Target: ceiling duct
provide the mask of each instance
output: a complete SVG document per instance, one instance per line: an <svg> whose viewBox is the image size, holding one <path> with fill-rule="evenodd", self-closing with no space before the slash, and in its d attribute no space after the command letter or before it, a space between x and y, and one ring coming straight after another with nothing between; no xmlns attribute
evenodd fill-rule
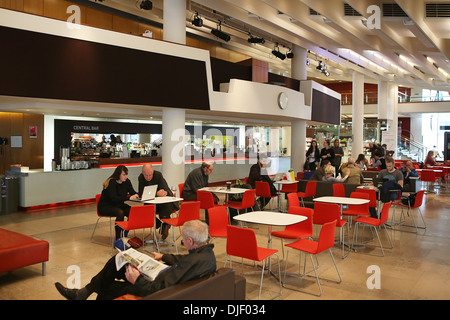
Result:
<svg viewBox="0 0 450 320"><path fill-rule="evenodd" d="M449 18L450 16L450 3L426 3L426 17L429 18Z"/></svg>

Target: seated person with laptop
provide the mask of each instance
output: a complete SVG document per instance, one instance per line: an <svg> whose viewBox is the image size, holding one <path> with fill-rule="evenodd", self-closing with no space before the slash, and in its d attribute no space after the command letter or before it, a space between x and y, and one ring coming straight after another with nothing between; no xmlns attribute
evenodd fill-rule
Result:
<svg viewBox="0 0 450 320"><path fill-rule="evenodd" d="M152 164L145 164L142 168L142 172L137 179L139 184L138 188L141 201L152 200L156 197L164 197L166 196L173 197L173 193L168 185L161 172L154 170ZM155 209L160 219L165 219L170 218L171 213L179 209L177 202L173 202L169 203L159 204L155 205ZM156 219L156 229L161 227L160 232L162 236L161 239L164 240L167 238L170 225L163 223L162 227L159 219Z"/></svg>

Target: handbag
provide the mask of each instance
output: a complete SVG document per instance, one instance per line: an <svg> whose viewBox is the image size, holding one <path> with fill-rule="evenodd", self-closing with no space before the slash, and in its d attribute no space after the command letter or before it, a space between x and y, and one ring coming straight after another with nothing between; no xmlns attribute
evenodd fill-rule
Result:
<svg viewBox="0 0 450 320"><path fill-rule="evenodd" d="M141 247L143 243L141 239L138 237L134 237L128 240L128 244L133 248L135 249Z"/></svg>

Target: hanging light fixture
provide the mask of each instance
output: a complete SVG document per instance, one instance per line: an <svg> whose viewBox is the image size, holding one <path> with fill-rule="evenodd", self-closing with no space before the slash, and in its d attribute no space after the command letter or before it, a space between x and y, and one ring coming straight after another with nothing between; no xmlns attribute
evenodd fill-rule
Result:
<svg viewBox="0 0 450 320"><path fill-rule="evenodd" d="M192 22L192 25L199 27L202 27L203 25L203 21L199 15L198 12L195 12L195 14L194 18Z"/></svg>
<svg viewBox="0 0 450 320"><path fill-rule="evenodd" d="M226 42L230 41L231 38L230 35L227 34L221 31L221 23L220 20L217 26L217 29L212 29L211 32L212 34L221 39L225 41Z"/></svg>
<svg viewBox="0 0 450 320"><path fill-rule="evenodd" d="M272 54L278 58L282 60L284 60L286 57L287 56L279 51L278 43L276 43L276 45L272 51Z"/></svg>

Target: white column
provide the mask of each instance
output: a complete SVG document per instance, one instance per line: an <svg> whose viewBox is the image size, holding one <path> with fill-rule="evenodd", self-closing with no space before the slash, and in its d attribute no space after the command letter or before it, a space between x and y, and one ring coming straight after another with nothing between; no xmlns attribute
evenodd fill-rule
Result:
<svg viewBox="0 0 450 320"><path fill-rule="evenodd" d="M163 40L177 43L182 44L186 44L186 0L164 0L163 21Z"/></svg>
<svg viewBox="0 0 450 320"><path fill-rule="evenodd" d="M179 183L183 183L185 179L185 150L184 146L185 140L185 109L167 108L163 109L162 122L162 173L167 182L170 187L177 187Z"/></svg>
<svg viewBox="0 0 450 320"><path fill-rule="evenodd" d="M388 123L388 130L393 137L393 139L395 142L394 154L393 156L395 159L397 155L398 139L399 138L398 131L398 85L393 83L389 83L388 88L388 101L387 106L388 112L388 116L391 116L387 123Z"/></svg>
<svg viewBox="0 0 450 320"><path fill-rule="evenodd" d="M364 116L364 75L360 73L353 71L352 88L352 137L353 141L352 146L352 157L356 159L359 154L363 153L364 139L363 140Z"/></svg>
<svg viewBox="0 0 450 320"><path fill-rule="evenodd" d="M306 120L296 120L291 122L291 145L290 149L291 159L291 167L294 171L296 173L303 170L303 166L306 160ZM307 80L307 68L306 64L307 56L307 50L301 47L294 45L293 50L294 56L291 62L291 70L292 78L302 81L303 80Z"/></svg>
<svg viewBox="0 0 450 320"><path fill-rule="evenodd" d="M378 103L377 107L378 115L378 119L382 119L383 120L388 119L387 107L388 99L388 82L386 81L378 81Z"/></svg>
<svg viewBox="0 0 450 320"><path fill-rule="evenodd" d="M163 175L170 187L177 187L177 184L185 182L185 165L184 161L185 153L184 145L185 139L185 109L164 108L162 118L162 171ZM163 27L163 40L181 44L186 44L186 0L164 0Z"/></svg>

